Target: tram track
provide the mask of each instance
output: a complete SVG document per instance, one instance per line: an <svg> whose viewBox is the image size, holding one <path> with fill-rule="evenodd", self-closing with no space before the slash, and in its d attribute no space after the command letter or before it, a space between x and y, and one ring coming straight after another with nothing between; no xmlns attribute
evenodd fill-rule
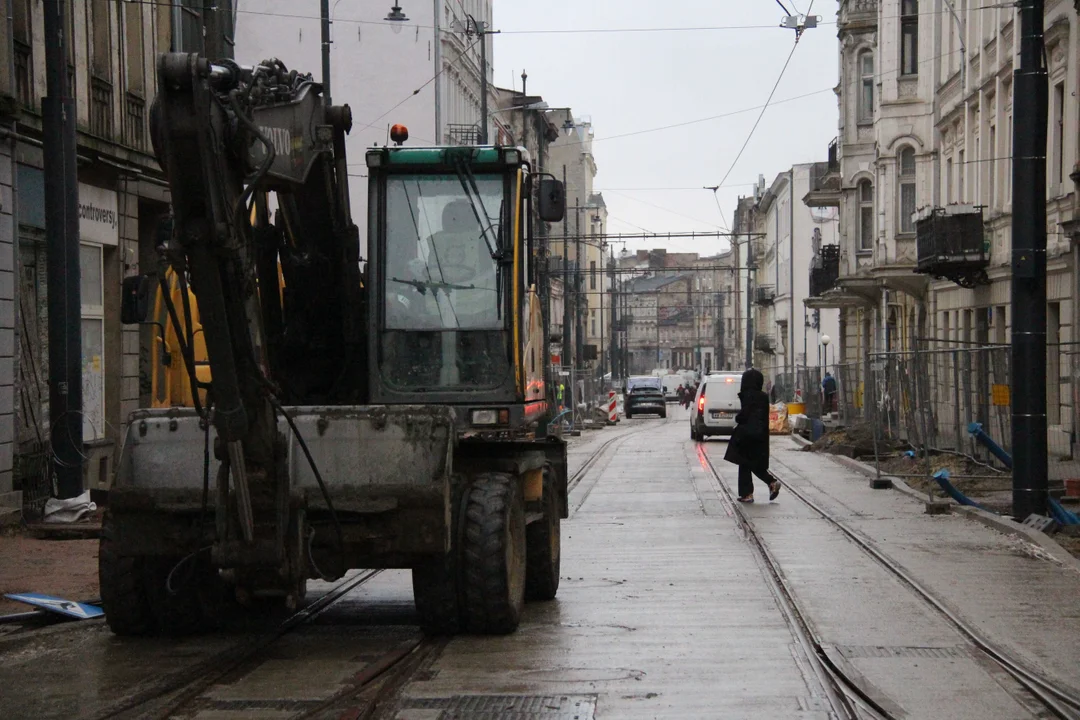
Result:
<svg viewBox="0 0 1080 720"><path fill-rule="evenodd" d="M341 580L326 593L287 618L269 631L216 652L187 669L166 677L95 716L93 720L126 720L130 718L155 718L162 720L193 715L208 703L208 693L219 683L247 667L257 665L281 639L315 620L379 574L381 570L370 570ZM413 670L437 654L446 643L445 639L423 637L415 636L398 643L359 670L348 686L318 702L296 710L292 720L319 716L332 710L344 709L348 717L363 718L372 717L387 696L393 695L394 688L406 681ZM652 424L643 426L607 439L587 457L569 478L568 490L576 488L612 446L622 440L650 429Z"/></svg>
<svg viewBox="0 0 1080 720"><path fill-rule="evenodd" d="M881 567L907 587L926 605L937 613L986 660L1006 674L1033 699L1054 717L1064 720L1080 720L1080 698L1012 658L956 613L898 563L880 550L852 527L816 503L781 475L777 474L784 489L842 534ZM752 543L782 599L783 611L792 615L797 622L798 638L810 651L816 669L827 676L834 689L844 694L846 702L839 706L834 704L834 710L840 717L859 717L845 713L857 707L883 720L902 717L900 713L872 695L844 672L829 656L825 644L816 636L778 563L714 466L708 454L699 444L698 452L702 465L707 468L716 487L733 509L738 523ZM782 462L776 462L786 474L804 477Z"/></svg>
<svg viewBox="0 0 1080 720"><path fill-rule="evenodd" d="M225 676L264 653L276 642L293 631L312 622L355 590L379 575L382 570L367 570L341 580L326 593L291 615L267 633L221 650L202 660L186 670L166 678L126 699L120 703L95 716L94 720L112 720L131 717L173 717L195 701L208 689ZM151 711L151 706L174 694L178 696L169 701L166 710Z"/></svg>

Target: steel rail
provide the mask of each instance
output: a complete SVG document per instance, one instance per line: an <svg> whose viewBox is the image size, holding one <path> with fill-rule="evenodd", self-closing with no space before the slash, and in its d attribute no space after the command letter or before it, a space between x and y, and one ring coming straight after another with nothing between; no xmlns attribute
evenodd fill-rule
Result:
<svg viewBox="0 0 1080 720"><path fill-rule="evenodd" d="M779 478L783 487L841 532L883 567L909 587L925 602L940 613L946 620L988 658L1005 671L1049 710L1064 720L1077 720L1080 716L1080 697L1059 688L1039 674L1025 667L983 636L966 621L950 609L936 596L911 575L898 563L879 550L850 527L809 499L806 494L794 487L789 481ZM777 462L790 473L805 480L804 476L782 462Z"/></svg>
<svg viewBox="0 0 1080 720"><path fill-rule="evenodd" d="M137 710L169 694L182 691L180 697L170 703L167 711L154 713L153 717L170 718L195 699L219 679L244 663L296 628L312 621L335 604L351 591L367 582L379 574L382 570L368 570L341 580L326 593L288 617L268 634L230 647L216 653L175 677L139 693L99 715L95 716L94 720L112 720ZM139 717L147 717L141 712Z"/></svg>
<svg viewBox="0 0 1080 720"><path fill-rule="evenodd" d="M836 715L853 720L866 716L856 711L856 704L872 716L884 720L894 720L895 716L870 696L833 663L811 627L777 561L759 535L730 490L721 478L708 454L698 445L697 450L700 463L710 471L711 478L718 491L733 510L736 522L750 540L756 556L761 564L779 608L810 663L815 675Z"/></svg>

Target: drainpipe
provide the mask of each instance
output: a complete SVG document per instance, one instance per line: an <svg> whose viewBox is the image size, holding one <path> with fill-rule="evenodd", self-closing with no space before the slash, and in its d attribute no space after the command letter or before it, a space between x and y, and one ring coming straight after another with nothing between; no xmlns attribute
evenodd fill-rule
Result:
<svg viewBox="0 0 1080 720"><path fill-rule="evenodd" d="M442 62L440 16L440 8L443 4L443 0L434 0L433 4L434 22L434 48L433 52L434 62L434 88L435 102L434 117L436 145L443 145L442 134L441 89L441 68Z"/></svg>

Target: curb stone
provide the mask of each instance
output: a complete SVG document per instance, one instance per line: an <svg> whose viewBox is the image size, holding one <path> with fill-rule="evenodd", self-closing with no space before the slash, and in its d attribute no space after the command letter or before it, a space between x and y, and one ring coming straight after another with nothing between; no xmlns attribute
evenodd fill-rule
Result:
<svg viewBox="0 0 1080 720"><path fill-rule="evenodd" d="M1080 559L1076 558L1048 535L1040 531L1023 526L1011 520L979 508L964 506L947 499L953 506L954 512L961 513L969 519L1005 534L1018 535L1043 549L1059 564L1080 574ZM852 470L871 477L876 476L876 471L872 466L854 459L836 455L826 454L829 459ZM903 480L894 476L882 475L883 479L891 479L894 489L921 502L926 502L928 498L927 494L914 489ZM811 444L803 438L793 435L796 443L805 446Z"/></svg>

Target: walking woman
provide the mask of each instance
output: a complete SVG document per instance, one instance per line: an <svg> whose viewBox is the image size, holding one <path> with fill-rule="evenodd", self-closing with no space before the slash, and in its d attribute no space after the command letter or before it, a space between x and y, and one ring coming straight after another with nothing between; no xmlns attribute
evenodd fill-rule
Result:
<svg viewBox="0 0 1080 720"><path fill-rule="evenodd" d="M780 482L769 472L769 399L763 390L764 378L758 369L750 368L742 376L740 392L741 410L736 416L737 425L731 437L724 459L739 466L738 483L739 502L753 503L753 475L768 484L770 501L775 500L780 490Z"/></svg>

